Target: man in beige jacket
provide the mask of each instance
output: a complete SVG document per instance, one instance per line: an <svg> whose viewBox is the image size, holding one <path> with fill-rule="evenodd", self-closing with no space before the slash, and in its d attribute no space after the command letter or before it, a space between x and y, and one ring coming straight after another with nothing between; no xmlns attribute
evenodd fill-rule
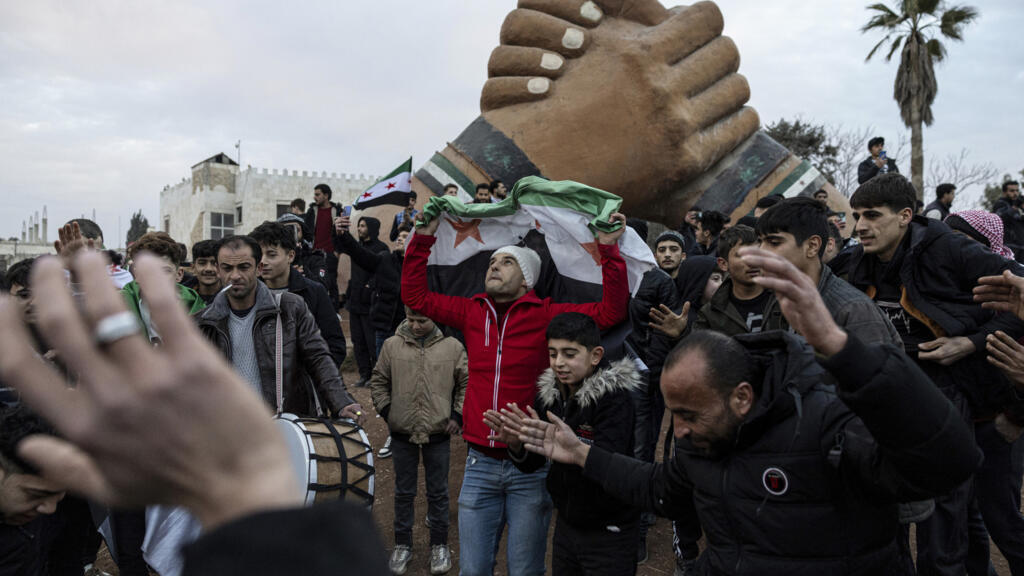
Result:
<svg viewBox="0 0 1024 576"><path fill-rule="evenodd" d="M394 336L385 341L370 380L372 399L377 412L387 421L391 432L395 479L394 521L395 547L390 560L391 571L395 574L404 574L411 559L412 532L419 460L422 453L426 484L431 551L430 568L432 574L444 574L451 569L450 551L447 545L449 509L448 476L450 453L450 435L460 434L462 409L468 377L466 350L458 340L443 335L432 320L406 307L406 320L399 325Z"/></svg>

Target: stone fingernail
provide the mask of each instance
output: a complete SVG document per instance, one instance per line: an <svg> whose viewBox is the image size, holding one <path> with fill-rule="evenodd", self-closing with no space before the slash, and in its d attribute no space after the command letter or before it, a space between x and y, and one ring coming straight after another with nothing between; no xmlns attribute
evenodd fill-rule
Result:
<svg viewBox="0 0 1024 576"><path fill-rule="evenodd" d="M581 5L580 12L584 18L593 22L597 22L601 20L603 16L602 10L592 1L589 0Z"/></svg>
<svg viewBox="0 0 1024 576"><path fill-rule="evenodd" d="M539 77L535 77L528 80L527 88L530 93L539 94L547 92L550 85L550 79Z"/></svg>
<svg viewBox="0 0 1024 576"><path fill-rule="evenodd" d="M545 69L552 70L557 70L563 65L564 59L557 54L545 52L542 56L540 66Z"/></svg>
<svg viewBox="0 0 1024 576"><path fill-rule="evenodd" d="M583 30L576 28L568 28L565 32L562 41L563 46L569 49L579 49L583 44L585 36Z"/></svg>

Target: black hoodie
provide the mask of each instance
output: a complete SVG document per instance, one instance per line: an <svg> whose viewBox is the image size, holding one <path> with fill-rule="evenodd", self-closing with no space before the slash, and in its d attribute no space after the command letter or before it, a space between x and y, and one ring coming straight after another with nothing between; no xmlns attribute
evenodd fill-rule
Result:
<svg viewBox="0 0 1024 576"><path fill-rule="evenodd" d="M371 310L372 295L374 288L374 273L365 269L352 261L350 278L347 291L346 306L350 313L361 314L369 314ZM360 240L360 246L373 253L384 252L388 251L388 246L379 240L380 221L372 217L363 217L356 223L365 222L368 229L368 240Z"/></svg>

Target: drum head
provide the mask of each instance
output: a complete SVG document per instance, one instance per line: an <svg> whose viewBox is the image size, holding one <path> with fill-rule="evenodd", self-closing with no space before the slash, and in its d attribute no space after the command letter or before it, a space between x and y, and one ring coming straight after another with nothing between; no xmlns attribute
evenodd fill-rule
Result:
<svg viewBox="0 0 1024 576"><path fill-rule="evenodd" d="M295 414L284 413L274 417L276 422L288 447L290 462L298 480L299 492L307 506L312 504L314 494L310 494L307 487L311 482L316 483L316 471L315 466L311 466L310 453L311 445L301 423L297 422L298 418Z"/></svg>

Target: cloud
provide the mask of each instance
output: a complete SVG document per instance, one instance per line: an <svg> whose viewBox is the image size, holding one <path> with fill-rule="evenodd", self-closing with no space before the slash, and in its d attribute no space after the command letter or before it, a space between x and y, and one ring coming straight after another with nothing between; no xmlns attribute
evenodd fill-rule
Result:
<svg viewBox="0 0 1024 576"><path fill-rule="evenodd" d="M120 216L124 233L131 213L139 208L156 224L160 189L187 176L192 164L242 141L243 163L260 167L380 174L411 153L417 165L455 136L478 114L479 92L502 21L515 2L409 1L275 3L269 2L132 2L113 0L76 3L44 0L0 3L0 150L5 166L0 173L0 237L20 233L20 221L46 203L54 222L96 211L109 236ZM873 125L887 135L903 130L891 94L895 64L862 61L875 39L858 31L867 14L862 4L835 0L824 2L722 0L726 28L744 57L740 68L752 86L752 103L766 122L799 114L819 122L851 126ZM967 146L975 159L993 162L1006 171L1021 169L1015 135L1023 131L1015 91L1001 89L1007 79L1020 82L1019 55L1006 47L1024 23L1012 0L986 2L982 19L968 30L965 43L950 45L950 58L939 70L940 91L935 110L937 123L926 132L926 151L945 154Z"/></svg>

